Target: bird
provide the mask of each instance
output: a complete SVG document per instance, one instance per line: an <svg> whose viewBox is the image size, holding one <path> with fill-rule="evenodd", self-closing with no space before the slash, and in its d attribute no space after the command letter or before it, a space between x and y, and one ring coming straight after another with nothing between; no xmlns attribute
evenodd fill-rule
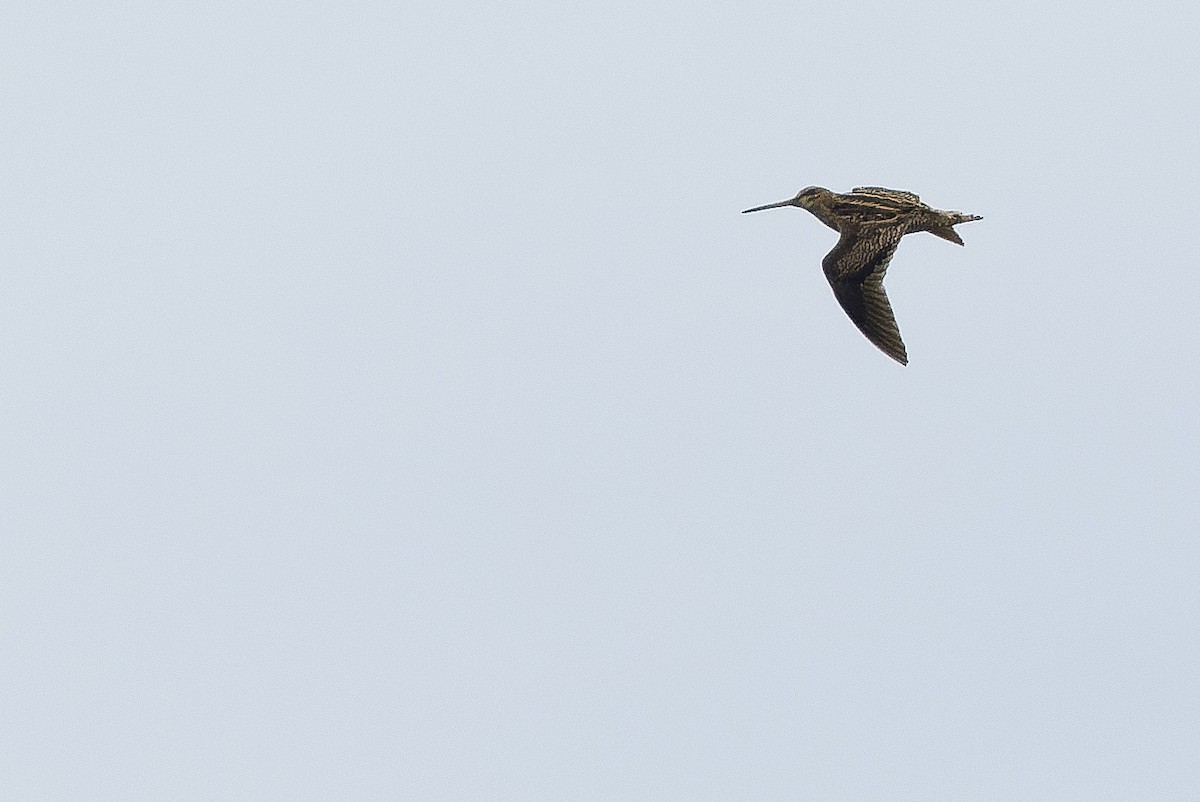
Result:
<svg viewBox="0 0 1200 802"><path fill-rule="evenodd" d="M854 188L850 193L841 194L822 187L811 186L801 190L794 198L747 209L743 213L787 206L803 208L840 234L838 242L822 261L823 270L838 302L854 324L881 351L902 365L908 365L907 353L882 282L895 250L904 234L924 231L959 245L965 244L952 226L982 219L980 216L936 209L921 202L919 196L910 192L871 186Z"/></svg>

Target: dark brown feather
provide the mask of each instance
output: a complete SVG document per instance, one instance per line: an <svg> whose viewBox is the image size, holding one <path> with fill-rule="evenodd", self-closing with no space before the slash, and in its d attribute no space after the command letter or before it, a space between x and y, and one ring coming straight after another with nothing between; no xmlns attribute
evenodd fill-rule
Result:
<svg viewBox="0 0 1200 802"><path fill-rule="evenodd" d="M891 259L903 233L895 227L880 227L868 232L860 230L856 232L844 231L836 246L823 260L824 271L836 298L850 319L865 336L883 352L901 364L907 364L907 354L891 307L882 283Z"/></svg>

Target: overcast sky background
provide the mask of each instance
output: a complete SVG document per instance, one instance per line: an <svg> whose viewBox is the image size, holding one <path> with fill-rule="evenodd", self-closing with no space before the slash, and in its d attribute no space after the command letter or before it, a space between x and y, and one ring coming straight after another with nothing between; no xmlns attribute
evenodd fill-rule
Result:
<svg viewBox="0 0 1200 802"><path fill-rule="evenodd" d="M11 799L1183 799L1200 793L1200 491L1198 405L1200 150L1200 8L1193 2L527 3L364 2L83 4L38 0L0 9L0 591L2 646L0 785ZM960 228L966 247L915 234L899 247L886 284L912 361L903 369L868 344L837 307L819 265L837 236L799 209L739 215L814 183L842 191L867 183L917 191L929 204L985 217Z"/></svg>

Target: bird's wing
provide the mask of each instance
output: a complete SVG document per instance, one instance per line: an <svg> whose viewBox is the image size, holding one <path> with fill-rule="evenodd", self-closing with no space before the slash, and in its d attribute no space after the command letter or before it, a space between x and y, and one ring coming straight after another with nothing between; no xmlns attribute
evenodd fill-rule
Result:
<svg viewBox="0 0 1200 802"><path fill-rule="evenodd" d="M906 198L895 195L856 191L849 194L835 196L830 206L836 217L850 225L863 225L881 227L899 223L902 217L920 204Z"/></svg>
<svg viewBox="0 0 1200 802"><path fill-rule="evenodd" d="M867 187L858 187L853 189L851 194L864 194L877 196L883 198L889 198L905 202L920 203L919 197L916 193L879 187L869 186Z"/></svg>
<svg viewBox="0 0 1200 802"><path fill-rule="evenodd" d="M823 260L824 271L838 301L851 320L868 339L886 354L902 364L907 364L907 356L894 315L882 283L888 266L903 233L900 228L889 227L854 231L844 231L836 246Z"/></svg>

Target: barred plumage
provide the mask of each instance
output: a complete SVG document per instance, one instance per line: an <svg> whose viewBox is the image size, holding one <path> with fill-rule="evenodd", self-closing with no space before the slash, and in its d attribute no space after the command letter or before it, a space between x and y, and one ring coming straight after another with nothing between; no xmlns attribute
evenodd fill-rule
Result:
<svg viewBox="0 0 1200 802"><path fill-rule="evenodd" d="M935 209L921 202L917 194L879 187L859 187L846 194L839 194L820 187L808 187L791 199L745 210L744 213L785 206L795 206L808 210L829 227L839 231L840 239L822 262L824 272L840 305L863 334L884 353L902 364L907 364L907 354L882 282L891 259L902 237L912 232L925 231L952 242L963 244L953 225L983 219L979 216Z"/></svg>

